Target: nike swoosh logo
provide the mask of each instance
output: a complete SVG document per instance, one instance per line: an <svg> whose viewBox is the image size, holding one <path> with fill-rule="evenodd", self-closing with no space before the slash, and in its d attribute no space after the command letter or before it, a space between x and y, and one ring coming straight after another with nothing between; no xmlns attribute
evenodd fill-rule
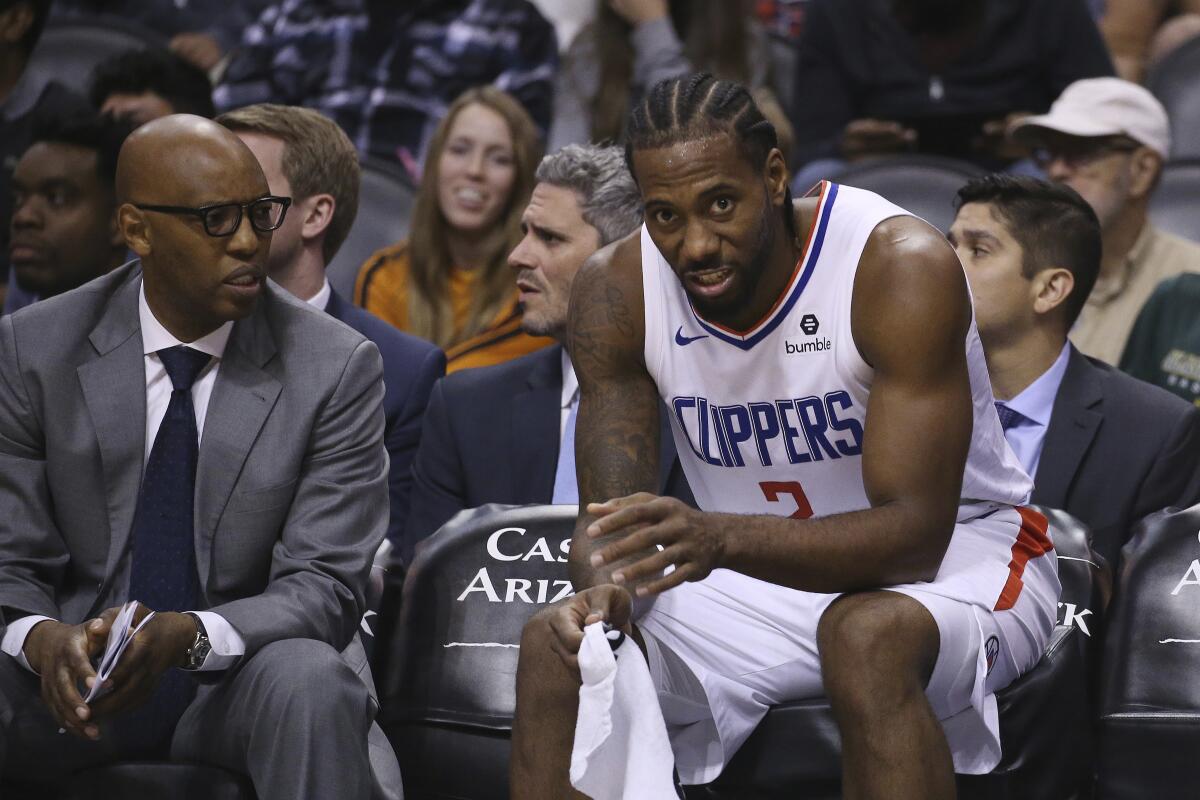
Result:
<svg viewBox="0 0 1200 800"><path fill-rule="evenodd" d="M680 326L675 336L675 341L677 345L684 346L703 338L708 338L708 334L705 334L693 337L685 337L682 333L682 326Z"/></svg>

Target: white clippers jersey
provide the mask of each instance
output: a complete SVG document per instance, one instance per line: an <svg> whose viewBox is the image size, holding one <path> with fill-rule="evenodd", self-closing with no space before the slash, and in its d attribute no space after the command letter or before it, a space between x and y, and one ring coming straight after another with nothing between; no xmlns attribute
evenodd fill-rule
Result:
<svg viewBox="0 0 1200 800"><path fill-rule="evenodd" d="M822 184L817 217L788 287L768 314L747 331L734 331L705 320L693 309L682 286L643 225L641 239L645 311L645 361L672 418L677 451L699 506L704 510L802 517L830 515L869 508L862 475L863 430L874 373L853 342L851 327L852 288L859 260L871 231L884 219L909 213L873 193L827 182ZM974 428L963 479L960 520L980 514L980 504L1020 505L1027 502L1032 484L1006 443L996 412L982 348L973 319L965 342L974 410Z"/></svg>

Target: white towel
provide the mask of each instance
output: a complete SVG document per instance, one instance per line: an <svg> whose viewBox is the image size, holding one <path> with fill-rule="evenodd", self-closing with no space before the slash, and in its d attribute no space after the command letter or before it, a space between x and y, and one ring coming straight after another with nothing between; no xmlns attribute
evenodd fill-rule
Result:
<svg viewBox="0 0 1200 800"><path fill-rule="evenodd" d="M600 622L585 627L579 659L582 682L579 694L579 708L570 768L571 784L594 800L664 800L677 797L673 780L674 759L657 696L645 659L632 638L626 637L614 654Z"/></svg>

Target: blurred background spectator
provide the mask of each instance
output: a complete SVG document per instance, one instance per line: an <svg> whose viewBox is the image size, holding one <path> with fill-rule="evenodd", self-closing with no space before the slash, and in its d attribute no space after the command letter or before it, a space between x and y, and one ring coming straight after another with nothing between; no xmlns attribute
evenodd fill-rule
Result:
<svg viewBox="0 0 1200 800"><path fill-rule="evenodd" d="M1045 115L1026 118L1012 127L1013 138L1035 148L1035 158L1051 180L1067 184L1085 198L1099 217L1104 242L1100 274L1084 308L1069 336L1083 354L1114 364L1118 363L1137 314L1160 281L1185 271L1200 271L1200 246L1160 230L1148 218L1148 206L1170 149L1171 134L1165 109L1144 87L1116 78L1099 78L1080 81L1068 87Z"/></svg>
<svg viewBox="0 0 1200 800"><path fill-rule="evenodd" d="M1005 124L1020 115L1043 112L1065 87L1079 78L1113 74L1110 59L1084 0L815 0L808 5L800 47L793 118L797 166L804 165L793 187L803 193L819 179L834 177L847 161L895 153L918 152L968 159L990 169L1005 167L1021 155L1005 143Z"/></svg>
<svg viewBox="0 0 1200 800"><path fill-rule="evenodd" d="M17 286L23 291L10 297L6 312L15 310L17 296L31 302L69 291L113 269L130 259L116 220L115 176L118 155L129 129L124 123L93 114L43 121L34 130L31 144L18 162L12 178L13 209L8 254Z"/></svg>
<svg viewBox="0 0 1200 800"><path fill-rule="evenodd" d="M223 58L239 43L242 32L267 5L267 0L54 0L53 19L67 19L80 16L105 17L139 25L160 34L169 41L171 50L205 72L216 68Z"/></svg>
<svg viewBox="0 0 1200 800"><path fill-rule="evenodd" d="M212 86L206 73L202 70L169 51L149 48L122 53L97 65L90 84L89 98L93 106L102 112L126 119L136 127L156 118L175 113L188 113L210 118L215 115L212 99Z"/></svg>
<svg viewBox="0 0 1200 800"><path fill-rule="evenodd" d="M1120 368L1135 377L1166 389L1196 405L1200 405L1200 312L1200 274L1185 273L1166 280L1158 286L1137 318L1120 363Z"/></svg>
<svg viewBox="0 0 1200 800"><path fill-rule="evenodd" d="M647 88L660 80L702 70L749 86L785 141L791 142L790 124L768 84L767 34L754 18L748 3L739 0L606 0L599 5L595 19L576 36L565 53L555 86L555 109L547 149L553 152L570 143L616 141L621 138L629 109Z"/></svg>
<svg viewBox="0 0 1200 800"><path fill-rule="evenodd" d="M86 109L86 101L56 82L45 82L36 78L26 69L31 54L45 25L50 7L50 0L0 0L0 280L9 273L7 258L9 225L12 209L11 177L19 158L28 147L33 128L41 120L63 117ZM0 286L0 299L6 292L6 286Z"/></svg>
<svg viewBox="0 0 1200 800"><path fill-rule="evenodd" d="M417 175L431 135L452 100L468 88L491 83L517 98L543 132L549 127L557 49L553 28L527 0L414 0L400 5L382 0L284 0L267 8L256 22L248 27L215 92L216 105L223 110L263 101L316 108L337 121L362 154L399 161Z"/></svg>
<svg viewBox="0 0 1200 800"><path fill-rule="evenodd" d="M1118 74L1127 80L1141 82L1148 70L1183 43L1200 34L1200 0L1106 0L1105 10L1099 24L1110 51Z"/></svg>
<svg viewBox="0 0 1200 800"><path fill-rule="evenodd" d="M498 363L550 344L551 340L522 333L516 289L505 260L520 238L520 218L533 187L535 169L542 152L536 128L523 107L509 95L491 86L471 89L455 100L433 135L415 206L409 239L378 251L360 270L355 290L355 303L402 330L431 341L447 351L449 372L466 367Z"/></svg>

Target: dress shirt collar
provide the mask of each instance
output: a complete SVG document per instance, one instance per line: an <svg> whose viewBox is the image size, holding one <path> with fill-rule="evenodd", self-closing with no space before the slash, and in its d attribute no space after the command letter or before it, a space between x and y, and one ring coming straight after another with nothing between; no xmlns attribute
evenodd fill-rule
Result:
<svg viewBox="0 0 1200 800"><path fill-rule="evenodd" d="M319 310L325 311L329 302L332 290L330 284L326 277L323 281L321 289L312 297L308 298L306 302L310 304Z"/></svg>
<svg viewBox="0 0 1200 800"><path fill-rule="evenodd" d="M233 321L229 321L210 333L192 342L187 343L179 341L156 319L147 302L143 283L139 288L139 315L144 355L148 355L167 348L183 344L217 358L222 357L232 331Z"/></svg>
<svg viewBox="0 0 1200 800"><path fill-rule="evenodd" d="M562 368L562 379L561 408L569 408L577 399L580 386L567 350L563 348L561 352Z"/></svg>
<svg viewBox="0 0 1200 800"><path fill-rule="evenodd" d="M1004 401L1006 406L1043 427L1048 427L1056 397L1068 365L1070 353L1070 344L1066 343L1063 347L1059 355L1051 366L1040 376L1010 401Z"/></svg>

